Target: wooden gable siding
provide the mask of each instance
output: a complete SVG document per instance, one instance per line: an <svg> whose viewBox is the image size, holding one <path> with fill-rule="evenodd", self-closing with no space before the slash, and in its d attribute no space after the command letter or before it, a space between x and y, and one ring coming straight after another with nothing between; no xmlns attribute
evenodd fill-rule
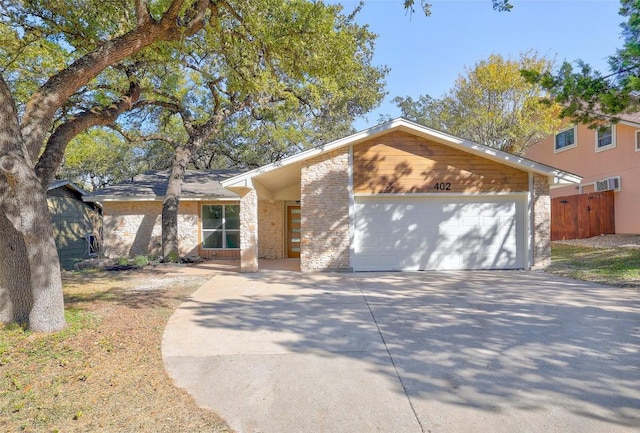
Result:
<svg viewBox="0 0 640 433"><path fill-rule="evenodd" d="M354 158L353 180L355 193L481 193L496 192L517 192L528 191L529 185L528 173L514 168L403 132L392 132L376 139L356 145L353 150Z"/></svg>

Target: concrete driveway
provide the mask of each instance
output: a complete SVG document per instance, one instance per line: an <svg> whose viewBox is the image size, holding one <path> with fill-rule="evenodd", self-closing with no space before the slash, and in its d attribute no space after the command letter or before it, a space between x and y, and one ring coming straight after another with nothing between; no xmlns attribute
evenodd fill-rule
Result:
<svg viewBox="0 0 640 433"><path fill-rule="evenodd" d="M257 274L221 273L210 280L174 313L166 328L162 348L166 369L177 385L186 389L200 405L218 412L238 433L373 432L476 432L640 432L640 295L636 289L611 288L529 272L422 272L410 273L304 274L282 271L263 271Z"/></svg>

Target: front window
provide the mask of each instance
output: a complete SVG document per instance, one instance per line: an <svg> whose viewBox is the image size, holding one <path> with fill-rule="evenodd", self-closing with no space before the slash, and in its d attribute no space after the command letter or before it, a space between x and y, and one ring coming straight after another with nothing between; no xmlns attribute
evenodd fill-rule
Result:
<svg viewBox="0 0 640 433"><path fill-rule="evenodd" d="M240 249L240 205L202 205L202 245L204 249Z"/></svg>
<svg viewBox="0 0 640 433"><path fill-rule="evenodd" d="M576 146L576 127L571 128L560 132L555 136L555 150L557 151L562 150Z"/></svg>
<svg viewBox="0 0 640 433"><path fill-rule="evenodd" d="M596 151L603 150L610 148L615 147L615 130L613 126L608 126L606 127L598 128L596 131Z"/></svg>

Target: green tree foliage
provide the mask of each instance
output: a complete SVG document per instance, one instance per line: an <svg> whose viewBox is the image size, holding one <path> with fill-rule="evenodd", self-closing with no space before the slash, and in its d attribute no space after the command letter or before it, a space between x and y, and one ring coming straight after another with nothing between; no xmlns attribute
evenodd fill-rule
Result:
<svg viewBox="0 0 640 433"><path fill-rule="evenodd" d="M61 163L68 141L89 127L109 124L139 98L139 87L130 70L118 67L120 62L145 50L157 43L184 40L231 15L234 9L229 2L215 3L205 0L116 0L107 2L66 0L0 0L0 45L3 55L0 61L0 233L0 250L13 252L0 260L0 322L27 323L34 331L56 331L65 326L60 270L46 200L46 188ZM110 83L107 76L119 77L119 82ZM117 99L110 98L118 86Z"/></svg>
<svg viewBox="0 0 640 433"><path fill-rule="evenodd" d="M500 12L505 11L510 11L513 7L510 2L510 0L492 0L493 9ZM431 16L431 8L432 4L425 0L420 0L419 6L423 13L427 16ZM404 0L404 9L411 13L415 13L416 4L415 0Z"/></svg>
<svg viewBox="0 0 640 433"><path fill-rule="evenodd" d="M258 116L248 115L235 116L224 123L218 134L210 138L192 157L192 165L198 169L233 168L250 169L281 160L307 148L326 143L353 133L351 115L337 119L320 116L300 116L298 112L290 113L281 113L268 110L260 112Z"/></svg>
<svg viewBox="0 0 640 433"><path fill-rule="evenodd" d="M632 0L621 0L620 14L627 20L621 24L625 45L609 58L610 72L605 74L595 70L583 61L577 61L575 66L565 61L556 72L547 71L527 70L522 73L530 82L540 84L551 93L551 99L562 107L559 115L573 119L575 122L590 124L595 127L617 121L619 115L639 111L640 105L638 94L640 87L640 3Z"/></svg>
<svg viewBox="0 0 640 433"><path fill-rule="evenodd" d="M224 124L228 128L243 120L251 122L252 128L270 136L266 152L271 155L279 154L282 148L303 147L309 144L307 134L323 135L308 127L304 130L296 129L308 123L316 127L331 125L331 131L337 130L339 125L348 126L356 116L366 113L378 104L382 97L383 78L387 70L371 66L373 34L353 22L353 15L343 16L341 6L303 1L265 2L260 13L243 12L243 5L236 10L244 17L228 22L229 35L202 33L186 41L162 45L162 50L133 61L125 70L144 70L139 80L141 95L132 112L146 121L142 123L147 131L153 122L156 133L151 134L134 132L125 135L162 137L176 149L162 214L163 238L163 257L169 257L177 254L177 212L182 178L192 156L211 137L216 137ZM244 142L256 136L252 133ZM272 152L269 147L279 148Z"/></svg>
<svg viewBox="0 0 640 433"><path fill-rule="evenodd" d="M353 17L341 15L340 7L304 0L211 1L207 0L0 0L0 45L3 55L0 65L0 233L0 249L16 253L0 263L0 321L28 322L33 330L54 331L65 326L59 266L46 205L45 188L61 165L68 142L88 128L113 125L121 114L137 107L147 96L145 89L158 89L155 101L165 106L188 108L160 118L168 126L178 114L192 129L186 135L196 144L226 116L227 109L248 110L265 101L282 105L321 107L320 101L329 101L343 113L342 107L357 107L357 99L331 97L346 87L352 92L374 82L374 93L381 88L384 71L369 66L373 40L368 30L353 23ZM222 110L206 120L199 112L212 105ZM208 87L211 93L189 91L190 86ZM194 53L187 72L184 62L187 53ZM361 76L351 68L360 65ZM173 91L185 87L186 92Z"/></svg>
<svg viewBox="0 0 640 433"><path fill-rule="evenodd" d="M531 53L525 53L515 60L492 54L488 59L480 61L457 78L453 87L439 100L426 95L415 100L410 97L398 97L394 100L402 112L402 116L433 128L502 150L518 154L522 154L527 147L555 130L559 123L556 107L544 102L545 93L540 85L527 82L521 74L522 69L536 70L542 72L551 70L552 61Z"/></svg>
<svg viewBox="0 0 640 433"><path fill-rule="evenodd" d="M61 179L70 179L87 190L92 191L110 184L125 181L144 171L169 168L169 162L173 154L173 149L169 148L164 142L158 141L131 143L115 131L105 128L93 128L73 138L67 147L62 165L59 170L57 177Z"/></svg>

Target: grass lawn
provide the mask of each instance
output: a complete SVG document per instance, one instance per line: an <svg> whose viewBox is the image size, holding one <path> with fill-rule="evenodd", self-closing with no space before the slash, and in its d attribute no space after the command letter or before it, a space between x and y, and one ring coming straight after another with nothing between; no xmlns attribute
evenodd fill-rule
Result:
<svg viewBox="0 0 640 433"><path fill-rule="evenodd" d="M90 272L67 274L63 280L68 327L64 331L53 334L32 334L16 326L0 327L0 432L230 432L225 423L212 412L199 408L185 392L175 387L165 372L161 357L161 338L166 322L176 307L207 278L140 270L121 272Z"/></svg>
<svg viewBox="0 0 640 433"><path fill-rule="evenodd" d="M622 248L591 248L558 244L553 244L552 249L552 265L545 270L549 273L602 284L623 287L640 287L640 249Z"/></svg>

